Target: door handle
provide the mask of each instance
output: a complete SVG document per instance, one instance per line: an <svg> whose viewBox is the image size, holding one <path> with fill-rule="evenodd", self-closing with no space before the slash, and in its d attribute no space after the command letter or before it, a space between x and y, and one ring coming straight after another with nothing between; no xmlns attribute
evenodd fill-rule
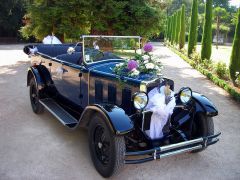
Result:
<svg viewBox="0 0 240 180"><path fill-rule="evenodd" d="M64 73L68 72L68 70L64 68L62 68L63 72Z"/></svg>

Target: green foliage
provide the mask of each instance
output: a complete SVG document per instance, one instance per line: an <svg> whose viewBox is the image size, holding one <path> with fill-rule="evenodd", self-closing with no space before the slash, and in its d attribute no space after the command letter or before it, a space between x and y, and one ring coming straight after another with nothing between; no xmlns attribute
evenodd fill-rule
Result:
<svg viewBox="0 0 240 180"><path fill-rule="evenodd" d="M219 32L224 33L222 34L226 34L230 31L230 27L227 26L223 24L219 25L218 29L219 27ZM215 31L217 31L217 25L215 22L212 26L212 30Z"/></svg>
<svg viewBox="0 0 240 180"><path fill-rule="evenodd" d="M179 42L179 34L180 30L181 16L181 11L177 11L176 15L177 13L176 18L177 18L176 27L176 32L175 41L177 45Z"/></svg>
<svg viewBox="0 0 240 180"><path fill-rule="evenodd" d="M174 35L175 31L174 27L175 29L175 18L173 14L172 16L171 20L172 18L171 25L171 43L173 46Z"/></svg>
<svg viewBox="0 0 240 180"><path fill-rule="evenodd" d="M177 13L174 14L174 18L173 31L173 41L172 39L173 44L176 43L176 37L177 31L176 33L177 23Z"/></svg>
<svg viewBox="0 0 240 180"><path fill-rule="evenodd" d="M170 38L170 36L168 35L170 35L169 31L170 33L170 26L171 20L169 16L168 18L167 31L167 40L171 39Z"/></svg>
<svg viewBox="0 0 240 180"><path fill-rule="evenodd" d="M202 41L201 58L202 60L206 59L210 59L211 55L212 47L212 1L214 0L208 0L206 1L205 10L205 19L203 35Z"/></svg>
<svg viewBox="0 0 240 180"><path fill-rule="evenodd" d="M18 31L20 27L22 24L22 18L25 12L25 1L21 0L8 0L6 1L2 0L0 4L0 36L11 37L15 37L18 35Z"/></svg>
<svg viewBox="0 0 240 180"><path fill-rule="evenodd" d="M225 27L222 21L227 20L229 15L229 14L226 10L225 8L217 7L213 9L213 11L214 19L216 23L215 27L216 31L217 42L216 46L218 49L218 41L220 30L220 26L222 30L221 32L223 32L224 29L226 34L228 32L230 31L230 28L226 26Z"/></svg>
<svg viewBox="0 0 240 180"><path fill-rule="evenodd" d="M230 77L234 84L235 86L236 84L235 82L237 78L236 73L239 72L240 72L240 9L239 7L238 14L238 21L236 26L235 35L233 43L232 52L230 62L229 68L230 72Z"/></svg>
<svg viewBox="0 0 240 180"><path fill-rule="evenodd" d="M197 40L197 33L198 17L198 10L197 3L198 5L198 0L193 0L192 9L191 18L191 22L188 41L188 56L192 53L195 48Z"/></svg>
<svg viewBox="0 0 240 180"><path fill-rule="evenodd" d="M159 7L160 3L154 3L144 0L138 0L138 4L134 0L126 1L110 0L102 1L88 0L90 1L80 0L71 0L67 1L61 0L32 0L32 3L29 3L27 11L27 15L30 19L30 23L29 23L21 29L22 35L25 37L34 36L40 40L47 35L53 32L62 39L79 39L80 34L85 34L92 33L90 34L127 35L138 35L148 37L158 33L164 29L166 16L163 9Z"/></svg>
<svg viewBox="0 0 240 180"><path fill-rule="evenodd" d="M185 44L185 6L183 3L181 13L181 18L180 16L181 20L180 25L179 42L179 49L180 49L184 48Z"/></svg>
<svg viewBox="0 0 240 180"><path fill-rule="evenodd" d="M216 73L217 74L219 78L224 79L226 79L227 81L228 77L228 69L226 63L220 62L219 61L216 65L215 69Z"/></svg>
<svg viewBox="0 0 240 180"><path fill-rule="evenodd" d="M228 8L229 6L229 0L216 0L214 1L213 2L213 6L216 7Z"/></svg>
<svg viewBox="0 0 240 180"><path fill-rule="evenodd" d="M62 41L65 38L79 39L79 35L84 33L88 33L90 28L88 20L86 16L88 12L84 9L89 6L89 2L83 0L77 1L70 0L72 1L56 0L49 1L45 0L40 1L38 0L33 0L33 2L28 5L27 12L27 16L30 20L30 23L21 28L22 35L26 38L33 36L37 38L35 39L41 40L47 35L53 33L57 35Z"/></svg>
<svg viewBox="0 0 240 180"><path fill-rule="evenodd" d="M215 84L227 91L236 101L240 102L240 92L238 91L233 87L228 82L224 80L219 78L219 77L209 70L204 68L203 66L199 65L197 65L195 61L191 59L187 56L176 50L172 48L172 50L193 67L195 68L208 78Z"/></svg>

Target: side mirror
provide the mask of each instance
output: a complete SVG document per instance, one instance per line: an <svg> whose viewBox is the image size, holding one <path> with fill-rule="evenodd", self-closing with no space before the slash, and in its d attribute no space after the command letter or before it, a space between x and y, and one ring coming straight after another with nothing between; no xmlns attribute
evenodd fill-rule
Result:
<svg viewBox="0 0 240 180"><path fill-rule="evenodd" d="M183 104L187 104L192 98L192 90L188 87L184 87L180 89L179 93L179 97L181 101Z"/></svg>

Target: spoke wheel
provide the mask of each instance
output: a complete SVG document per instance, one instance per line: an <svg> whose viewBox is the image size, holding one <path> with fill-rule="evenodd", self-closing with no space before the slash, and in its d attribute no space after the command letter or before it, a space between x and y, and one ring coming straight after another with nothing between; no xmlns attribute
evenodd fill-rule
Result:
<svg viewBox="0 0 240 180"><path fill-rule="evenodd" d="M94 142L96 154L98 159L103 165L107 165L109 163L110 153L109 151L110 147L110 143L109 139L106 135L106 130L100 125L98 125L95 130L94 137Z"/></svg>
<svg viewBox="0 0 240 180"><path fill-rule="evenodd" d="M88 128L88 132L89 146L92 160L95 167L98 172L104 177L109 177L116 174L123 167L124 163L125 142L123 136L116 136L112 131L107 123L105 123L109 120L105 120L102 116L98 115L96 115L91 118L90 123Z"/></svg>
<svg viewBox="0 0 240 180"><path fill-rule="evenodd" d="M39 98L39 93L38 93L36 84L33 78L30 81L30 85L29 85L30 87L29 92L30 100L33 112L37 114L39 114L43 113L44 109L43 105L41 103L40 105Z"/></svg>

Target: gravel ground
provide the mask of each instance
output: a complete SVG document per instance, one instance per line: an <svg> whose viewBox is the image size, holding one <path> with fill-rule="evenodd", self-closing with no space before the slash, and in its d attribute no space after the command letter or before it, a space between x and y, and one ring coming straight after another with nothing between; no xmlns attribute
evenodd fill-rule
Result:
<svg viewBox="0 0 240 180"><path fill-rule="evenodd" d="M31 110L26 83L26 71L29 64L29 60L27 56L23 54L22 49L23 45L16 45L2 46L1 44L0 49L0 180L11 179L45 179L43 180L52 179L101 179L101 176L97 173L92 164L88 148L87 135L86 131L79 129L72 131L61 125L51 114L46 111L43 115L35 115ZM175 81L176 92L183 86L190 86L193 90L204 94L208 97L215 103L219 110L219 116L214 118L215 125L215 129L222 132L220 142L201 153L197 154L184 154L160 160L138 165L127 165L121 173L113 178L116 179L240 179L240 117L240 105L233 101L225 91L216 86L174 54L170 50L158 43L155 43L156 51L161 57L165 68L164 74Z"/></svg>

